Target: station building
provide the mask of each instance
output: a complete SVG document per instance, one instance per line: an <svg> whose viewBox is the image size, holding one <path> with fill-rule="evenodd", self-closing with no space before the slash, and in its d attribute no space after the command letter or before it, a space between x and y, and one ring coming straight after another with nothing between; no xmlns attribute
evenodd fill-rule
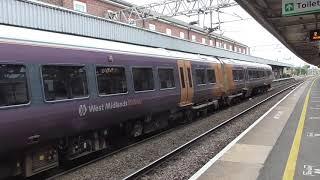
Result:
<svg viewBox="0 0 320 180"><path fill-rule="evenodd" d="M179 38L188 40L231 51L244 54L250 54L250 50L249 47L232 39L213 33L208 34L204 29L173 18L163 18L156 20L145 20L139 21L133 25L142 28L147 29L171 36L177 37ZM107 18L107 14L111 13L127 8L129 8L136 5L120 0L38 0L40 1L61 7L100 17Z"/></svg>

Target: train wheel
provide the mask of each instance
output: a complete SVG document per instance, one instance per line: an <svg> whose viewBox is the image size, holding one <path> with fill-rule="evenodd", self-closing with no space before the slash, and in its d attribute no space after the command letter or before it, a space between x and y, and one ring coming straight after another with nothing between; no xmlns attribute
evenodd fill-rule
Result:
<svg viewBox="0 0 320 180"><path fill-rule="evenodd" d="M221 98L218 102L219 109L220 108L225 108L227 106L226 99L227 98Z"/></svg>
<svg viewBox="0 0 320 180"><path fill-rule="evenodd" d="M207 110L209 114L210 113L214 113L215 110L219 108L214 105L210 105L212 106L209 106ZM217 104L217 106L218 106L218 105Z"/></svg>
<svg viewBox="0 0 320 180"><path fill-rule="evenodd" d="M185 113L185 118L184 118L186 122L192 122L194 118L194 114L192 110L186 110Z"/></svg>
<svg viewBox="0 0 320 180"><path fill-rule="evenodd" d="M125 127L124 130L126 131L124 131L126 136L128 136L128 138L135 138L143 134L143 122L140 120L136 120L134 121L130 121L125 123Z"/></svg>
<svg viewBox="0 0 320 180"><path fill-rule="evenodd" d="M208 114L208 109L206 108L202 110L201 111L201 115L202 117L206 117Z"/></svg>
<svg viewBox="0 0 320 180"><path fill-rule="evenodd" d="M138 120L139 121L135 121L135 123L133 125L131 132L131 136L133 137L137 137L142 135L143 133L143 125L142 121Z"/></svg>

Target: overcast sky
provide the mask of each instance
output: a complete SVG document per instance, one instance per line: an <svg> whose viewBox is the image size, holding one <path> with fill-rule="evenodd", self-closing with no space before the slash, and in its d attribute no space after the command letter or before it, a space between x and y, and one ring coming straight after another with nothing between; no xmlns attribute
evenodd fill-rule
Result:
<svg viewBox="0 0 320 180"><path fill-rule="evenodd" d="M234 22L221 24L221 30L217 33L223 33L223 35L231 38L239 42L243 43L247 45L251 48L251 55L269 59L275 60L292 64L297 65L302 65L306 63L296 56L283 45L272 35L266 30L257 22L244 10L239 6L235 6L227 8L221 10L226 13L220 13L220 18L221 22L239 20ZM131 3L139 5L142 5L153 2L160 2L153 0L125 0ZM185 16L175 18L188 22L199 19L196 16L189 18ZM207 26L210 26L209 16L206 16L204 21ZM213 23L218 21L217 14L213 18ZM240 20L238 16L245 20ZM201 22L203 22L203 17L201 17Z"/></svg>

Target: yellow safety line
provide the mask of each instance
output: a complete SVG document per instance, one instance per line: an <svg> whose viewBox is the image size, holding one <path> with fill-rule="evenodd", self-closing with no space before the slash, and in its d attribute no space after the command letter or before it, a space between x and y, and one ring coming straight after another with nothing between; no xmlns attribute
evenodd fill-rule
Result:
<svg viewBox="0 0 320 180"><path fill-rule="evenodd" d="M310 93L312 88L314 84L317 79L315 79L312 83L310 88L305 99L302 112L300 117L298 126L295 134L294 139L290 152L287 162L285 170L283 175L282 180L293 180L294 178L295 173L296 163L298 157L301 140L302 135L304 127L304 125L306 117L307 109L310 97Z"/></svg>

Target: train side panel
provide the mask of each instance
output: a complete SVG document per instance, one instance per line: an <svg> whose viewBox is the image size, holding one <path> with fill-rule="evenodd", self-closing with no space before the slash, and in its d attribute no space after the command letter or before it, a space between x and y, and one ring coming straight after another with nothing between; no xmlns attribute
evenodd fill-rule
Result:
<svg viewBox="0 0 320 180"><path fill-rule="evenodd" d="M133 119L160 112L176 108L180 100L180 85L178 77L178 72L176 60L172 59L165 60L157 58L133 56L107 53L94 53L75 50L60 49L41 47L30 47L22 45L2 45L1 51L1 63L17 63L21 64L30 63L34 68L28 73L40 72L40 67L34 64L60 64L64 60L68 64L83 65L86 67L87 78L91 77L95 77L95 68L93 65L89 71L90 65L85 63L89 60L98 65L105 66L120 66L125 68L128 87L128 93L119 95L100 96L94 86L89 93L89 98L50 102L45 102L41 95L42 89L42 81L39 74L33 78L31 91L32 99L31 104L26 106L14 108L4 108L0 110L2 119L0 123L0 141L8 144L5 146L1 146L0 152L8 151L12 149L24 147L48 141L48 140L71 135L99 128L108 127L109 125L118 124L128 119ZM153 90L142 92L135 92L134 87L133 78L130 73L134 67L143 67L152 68L153 77L155 82ZM160 89L157 68L174 68L175 88ZM30 142L30 138L36 136L39 138L34 142ZM113 56L113 62L108 62L106 57ZM11 48L20 49L18 53L11 52ZM86 80L94 82L91 84L96 84L96 79L91 78ZM31 51L44 53L36 56Z"/></svg>

